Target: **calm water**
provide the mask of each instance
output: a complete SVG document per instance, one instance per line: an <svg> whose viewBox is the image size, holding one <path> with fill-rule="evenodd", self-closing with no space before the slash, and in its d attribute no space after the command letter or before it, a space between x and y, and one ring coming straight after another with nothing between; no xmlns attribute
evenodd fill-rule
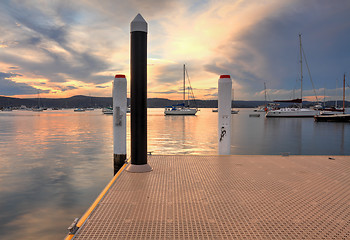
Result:
<svg viewBox="0 0 350 240"><path fill-rule="evenodd" d="M48 111L39 113L22 111L0 112L0 239L62 239L67 233L66 229L76 216L80 218L100 192L113 176L113 157L112 116L102 114L100 110L76 113L72 110ZM278 154L285 153L307 155L350 155L350 123L316 123L311 119L270 119L250 117L251 109L241 109L239 115L232 115L232 154ZM148 150L156 154L217 154L217 113L212 113L210 109L202 109L197 116L163 116L163 109L149 109L148 124Z"/></svg>

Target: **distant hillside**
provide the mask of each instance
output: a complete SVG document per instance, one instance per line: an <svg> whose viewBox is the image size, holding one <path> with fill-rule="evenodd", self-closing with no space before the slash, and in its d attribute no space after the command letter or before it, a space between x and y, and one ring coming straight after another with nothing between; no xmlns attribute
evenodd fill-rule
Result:
<svg viewBox="0 0 350 240"><path fill-rule="evenodd" d="M93 107L98 108L112 106L112 102L113 102L111 97L92 97L86 96L79 95L68 98L40 98L40 106L50 108L54 107L61 108L80 108ZM39 102L38 98L24 98L24 99L8 97L0 96L0 108L13 107L19 107L23 105L30 108L38 106ZM182 100L172 100L161 98L149 98L147 103L149 108L161 108L172 105L182 103ZM256 107L260 105L264 105L265 101L234 101L232 106L235 108L252 108ZM189 102L191 106L196 106L200 108L217 108L217 100L198 100ZM304 106L311 106L315 104L314 102L303 102ZM334 106L335 102L333 101L327 101L326 104L328 106ZM350 103L346 101L346 107L350 107ZM287 106L290 104L281 104L281 106ZM130 99L128 99L128 106L130 103ZM339 107L341 102L343 101L338 101Z"/></svg>

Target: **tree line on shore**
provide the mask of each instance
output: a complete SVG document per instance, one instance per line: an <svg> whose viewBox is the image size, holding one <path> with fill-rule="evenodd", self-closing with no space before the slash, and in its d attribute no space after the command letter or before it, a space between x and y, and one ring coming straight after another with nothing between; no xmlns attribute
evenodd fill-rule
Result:
<svg viewBox="0 0 350 240"><path fill-rule="evenodd" d="M0 108L19 108L23 106L30 108L36 107L57 108L100 108L112 106L113 101L111 97L95 97L78 95L73 97L65 98L17 98L2 96L0 96ZM164 108L162 107L178 104L184 102L181 100L171 100L163 98L150 98L146 101L149 108ZM253 108L267 103L264 101L244 101L236 100L232 103L232 107L237 108ZM206 108L217 108L218 106L217 100L197 100L189 102L191 107ZM303 105L306 107L311 106L315 104L315 102L307 102L305 101ZM325 106L335 106L335 101L327 101ZM346 100L346 107L350 107L350 103ZM338 105L342 104L342 100L338 100ZM289 106L286 104L281 104L281 106ZM130 99L128 99L128 106L130 103Z"/></svg>

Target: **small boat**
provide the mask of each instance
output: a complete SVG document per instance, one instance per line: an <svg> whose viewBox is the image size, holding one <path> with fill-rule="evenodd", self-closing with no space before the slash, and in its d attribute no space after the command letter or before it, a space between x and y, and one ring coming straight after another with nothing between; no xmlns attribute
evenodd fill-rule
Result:
<svg viewBox="0 0 350 240"><path fill-rule="evenodd" d="M194 115L197 113L198 109L196 108L190 108L189 105L189 98L188 100L188 104L186 105L185 106L186 98L185 100L186 93L186 89L185 85L186 79L186 72L187 74L186 68L184 63L183 68L183 103L175 105L170 106L166 106L164 112L165 115ZM194 98L191 86L188 89L188 91L192 93L193 98L194 100Z"/></svg>
<svg viewBox="0 0 350 240"><path fill-rule="evenodd" d="M266 112L266 105L262 105L257 107L252 111L257 112Z"/></svg>
<svg viewBox="0 0 350 240"><path fill-rule="evenodd" d="M283 108L276 110L268 111L265 116L268 117L313 117L319 113L319 111L311 109L294 107L290 107L292 108Z"/></svg>
<svg viewBox="0 0 350 240"><path fill-rule="evenodd" d="M79 108L75 109L74 108L74 112L85 112L85 109Z"/></svg>
<svg viewBox="0 0 350 240"><path fill-rule="evenodd" d="M186 104L183 103L181 104L180 104L169 106L166 107L164 112L166 116L167 115L195 115L197 113L197 109L195 108L190 108L184 105Z"/></svg>
<svg viewBox="0 0 350 240"><path fill-rule="evenodd" d="M266 107L268 106L267 101L267 95L266 84L264 81L264 91L265 99L264 97L265 103L265 105L261 105L254 109L253 111L256 112L267 112L268 108ZM260 114L259 115L260 117Z"/></svg>
<svg viewBox="0 0 350 240"><path fill-rule="evenodd" d="M343 108L341 109L336 108L332 109L334 111L324 111L319 114L314 116L314 120L317 122L350 122L350 114L345 114L345 75L344 73L343 88Z"/></svg>
<svg viewBox="0 0 350 240"><path fill-rule="evenodd" d="M38 99L37 97L38 101L38 106L33 108L32 107L32 111L37 112L42 112L43 110L47 110L41 107L40 98L40 93L38 90Z"/></svg>
<svg viewBox="0 0 350 240"><path fill-rule="evenodd" d="M111 107L105 107L107 108L103 108L102 111L103 114L113 114L113 108Z"/></svg>
<svg viewBox="0 0 350 240"><path fill-rule="evenodd" d="M314 120L317 122L350 122L350 114L334 114L332 115L318 115L314 116Z"/></svg>
<svg viewBox="0 0 350 240"><path fill-rule="evenodd" d="M234 103L234 89L232 89L232 99L231 106L232 108L232 106ZM239 110L236 110L231 108L231 113L232 114L238 114L239 112Z"/></svg>
<svg viewBox="0 0 350 240"><path fill-rule="evenodd" d="M344 112L344 109L343 108L333 107L327 107L329 108L324 108L323 111L324 112L330 113L337 114Z"/></svg>
<svg viewBox="0 0 350 240"><path fill-rule="evenodd" d="M332 110L331 108L327 108L325 109L318 114L321 115L332 115L344 113L344 109L338 110L340 109L336 109Z"/></svg>
<svg viewBox="0 0 350 240"><path fill-rule="evenodd" d="M103 114L113 114L113 108L111 107L107 107L102 109ZM131 112L131 108L129 107L128 106L126 112L129 113Z"/></svg>
<svg viewBox="0 0 350 240"><path fill-rule="evenodd" d="M259 106L255 109L252 111L257 112L267 112L273 110L277 110L279 109L278 105L280 104L274 103L268 103L267 105L263 105Z"/></svg>
<svg viewBox="0 0 350 240"><path fill-rule="evenodd" d="M231 109L231 114L238 114L239 112L239 110L237 110ZM218 109L212 109L212 112L218 112Z"/></svg>

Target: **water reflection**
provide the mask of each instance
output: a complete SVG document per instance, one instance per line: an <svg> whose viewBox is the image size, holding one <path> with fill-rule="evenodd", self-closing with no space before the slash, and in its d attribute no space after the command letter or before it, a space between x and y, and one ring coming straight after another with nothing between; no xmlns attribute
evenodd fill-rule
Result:
<svg viewBox="0 0 350 240"><path fill-rule="evenodd" d="M97 195L96 189L102 189L111 176L105 173L110 170L112 151L110 131L111 127L111 118L102 119L100 115L88 113L81 115L73 115L68 112L59 114L51 114L47 112L33 114L29 112L14 112L13 115L1 115L0 137L1 141L0 180L0 231L5 240L20 237L27 239L62 239L65 234L65 230L74 217L79 217Z"/></svg>
<svg viewBox="0 0 350 240"><path fill-rule="evenodd" d="M264 119L264 143L264 147L267 148L267 152L273 152L273 154L280 154L284 153L295 154L302 154L303 140L303 133L306 122L304 120L306 119L296 118L274 118L270 119Z"/></svg>
<svg viewBox="0 0 350 240"><path fill-rule="evenodd" d="M217 145L216 138L217 132L216 128L217 124L217 119L212 117L214 115L208 115L208 112L200 113L196 116L164 116L163 112L156 109L150 109L148 117L148 151L151 151L155 154L216 154Z"/></svg>
<svg viewBox="0 0 350 240"><path fill-rule="evenodd" d="M112 116L104 115L99 111L74 113L73 110L39 112L0 112L0 214L0 230L2 239L62 239L66 233L66 229L75 217L80 217L97 196L113 175L113 161ZM279 119L249 118L250 109L241 109L239 114L232 115L231 154L279 154L286 152L293 154L339 154L350 155L350 138L344 137L350 134L350 123L316 123L311 119ZM202 109L197 116L164 116L163 109L148 109L148 150L156 154L217 154L217 113L212 113L210 109ZM128 155L130 152L130 116L127 115L127 137Z"/></svg>

